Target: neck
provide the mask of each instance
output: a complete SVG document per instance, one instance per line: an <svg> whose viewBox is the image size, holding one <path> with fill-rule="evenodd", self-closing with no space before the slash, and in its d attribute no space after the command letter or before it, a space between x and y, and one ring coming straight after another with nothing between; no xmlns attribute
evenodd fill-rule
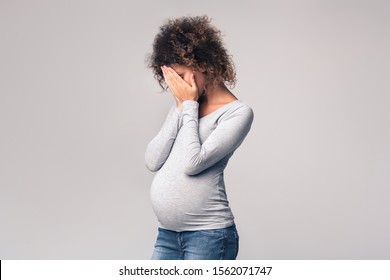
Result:
<svg viewBox="0 0 390 280"><path fill-rule="evenodd" d="M224 99L226 99L226 96L230 95L231 97L232 93L226 87L224 84L221 84L216 87L212 88L211 87L207 87L204 94L198 99L198 102L204 104L214 104L223 103Z"/></svg>

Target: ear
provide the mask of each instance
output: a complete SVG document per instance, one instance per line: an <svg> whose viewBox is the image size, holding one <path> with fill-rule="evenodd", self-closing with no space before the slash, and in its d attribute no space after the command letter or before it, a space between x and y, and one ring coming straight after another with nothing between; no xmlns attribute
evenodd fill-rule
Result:
<svg viewBox="0 0 390 280"><path fill-rule="evenodd" d="M197 65L196 67L196 71L203 73L207 70L206 69L204 66L201 66Z"/></svg>

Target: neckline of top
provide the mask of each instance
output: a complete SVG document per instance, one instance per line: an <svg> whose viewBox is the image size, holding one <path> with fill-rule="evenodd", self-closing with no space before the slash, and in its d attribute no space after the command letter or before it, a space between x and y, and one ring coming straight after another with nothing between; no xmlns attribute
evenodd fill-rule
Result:
<svg viewBox="0 0 390 280"><path fill-rule="evenodd" d="M214 114L216 112L223 108L225 108L225 107L241 100L237 99L236 100L229 102L219 107L215 110L210 113L208 113L208 114L201 117L198 119L203 119L209 116Z"/></svg>

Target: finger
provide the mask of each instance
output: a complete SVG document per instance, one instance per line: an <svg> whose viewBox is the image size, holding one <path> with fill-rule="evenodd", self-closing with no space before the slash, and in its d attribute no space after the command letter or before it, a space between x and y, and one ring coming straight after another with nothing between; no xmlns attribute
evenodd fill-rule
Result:
<svg viewBox="0 0 390 280"><path fill-rule="evenodd" d="M180 90L189 86L174 70L168 67L166 69L166 74L167 78L169 81L171 89L176 93L180 92Z"/></svg>
<svg viewBox="0 0 390 280"><path fill-rule="evenodd" d="M175 71L171 68L169 67L168 66L167 71L168 69L167 74L168 72L172 80L178 83L179 84L185 82L183 78Z"/></svg>
<svg viewBox="0 0 390 280"><path fill-rule="evenodd" d="M197 89L197 85L195 81L194 73L192 73L191 78L191 86L195 89Z"/></svg>
<svg viewBox="0 0 390 280"><path fill-rule="evenodd" d="M163 73L164 79L170 89L172 90L172 85L170 77L168 72L166 68L166 66L161 66L162 71Z"/></svg>
<svg viewBox="0 0 390 280"><path fill-rule="evenodd" d="M159 67L161 68L163 76L165 81L167 82L166 72L164 66Z"/></svg>
<svg viewBox="0 0 390 280"><path fill-rule="evenodd" d="M180 103L180 101L178 97L176 96L174 86L172 83L171 79L166 66L161 66L161 69L163 72L164 79L168 86L172 94L176 101L176 103Z"/></svg>
<svg viewBox="0 0 390 280"><path fill-rule="evenodd" d="M165 66L161 69L163 69L164 76L166 80L172 80L172 76L170 72L168 67Z"/></svg>

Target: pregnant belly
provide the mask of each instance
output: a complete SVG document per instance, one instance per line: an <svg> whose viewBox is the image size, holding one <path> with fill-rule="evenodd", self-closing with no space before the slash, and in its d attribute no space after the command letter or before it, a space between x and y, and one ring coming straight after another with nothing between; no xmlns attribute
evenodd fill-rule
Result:
<svg viewBox="0 0 390 280"><path fill-rule="evenodd" d="M226 206L224 202L219 199L214 199L221 196L217 194L218 185L213 183L213 178L208 178L207 174L204 176L188 176L184 174L172 174L161 169L155 176L152 182L150 193L153 209L159 221L164 228L174 230L196 226L205 224L222 210Z"/></svg>

